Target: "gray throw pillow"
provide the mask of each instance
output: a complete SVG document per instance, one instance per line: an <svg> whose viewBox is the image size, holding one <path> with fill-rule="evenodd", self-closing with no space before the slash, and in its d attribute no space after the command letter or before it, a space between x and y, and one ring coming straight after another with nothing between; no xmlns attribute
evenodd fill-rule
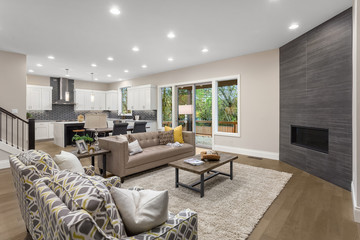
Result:
<svg viewBox="0 0 360 240"><path fill-rule="evenodd" d="M159 131L159 139L160 145L165 145L169 143L174 143L174 130L170 130L172 131Z"/></svg>
<svg viewBox="0 0 360 240"><path fill-rule="evenodd" d="M130 143L128 143L128 148L130 157L131 155L135 155L135 154L143 152L143 150L139 144L138 140L136 140Z"/></svg>

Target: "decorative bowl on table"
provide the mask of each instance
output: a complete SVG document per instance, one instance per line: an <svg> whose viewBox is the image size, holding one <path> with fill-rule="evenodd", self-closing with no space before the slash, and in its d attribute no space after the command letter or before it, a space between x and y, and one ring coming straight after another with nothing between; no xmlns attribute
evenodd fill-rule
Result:
<svg viewBox="0 0 360 240"><path fill-rule="evenodd" d="M217 161L220 160L220 156L219 155L216 151L210 150L206 151L202 151L201 154L201 160Z"/></svg>

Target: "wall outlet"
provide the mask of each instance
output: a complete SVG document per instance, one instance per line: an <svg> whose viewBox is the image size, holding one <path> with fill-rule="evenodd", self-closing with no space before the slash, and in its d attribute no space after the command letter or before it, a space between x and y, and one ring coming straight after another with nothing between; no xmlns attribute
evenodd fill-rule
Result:
<svg viewBox="0 0 360 240"><path fill-rule="evenodd" d="M18 109L13 109L10 111L14 114L17 114L18 113Z"/></svg>

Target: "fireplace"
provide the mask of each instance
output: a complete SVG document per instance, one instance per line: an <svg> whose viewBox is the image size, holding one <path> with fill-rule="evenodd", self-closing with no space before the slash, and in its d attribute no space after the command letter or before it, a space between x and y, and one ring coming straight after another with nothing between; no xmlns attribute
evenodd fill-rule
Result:
<svg viewBox="0 0 360 240"><path fill-rule="evenodd" d="M300 126L296 126L292 125L291 128L291 144L306 148L325 153L328 153L329 149L329 129L317 128Z"/></svg>

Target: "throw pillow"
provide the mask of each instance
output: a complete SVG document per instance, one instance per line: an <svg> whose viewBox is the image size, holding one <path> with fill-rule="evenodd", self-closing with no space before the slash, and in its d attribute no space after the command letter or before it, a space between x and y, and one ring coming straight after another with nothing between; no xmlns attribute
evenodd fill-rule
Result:
<svg viewBox="0 0 360 240"><path fill-rule="evenodd" d="M143 152L143 150L139 144L138 140L136 140L128 144L129 155L132 156L130 155L135 155L135 154Z"/></svg>
<svg viewBox="0 0 360 240"><path fill-rule="evenodd" d="M78 158L73 154L65 151L61 151L60 155L56 155L54 158L54 160L61 170L68 170L74 172L81 173L85 173L85 172Z"/></svg>
<svg viewBox="0 0 360 240"><path fill-rule="evenodd" d="M169 143L173 143L174 141L174 130L170 130L172 131L160 131L159 134L159 139L160 145L165 145Z"/></svg>
<svg viewBox="0 0 360 240"><path fill-rule="evenodd" d="M165 126L165 131L169 131L174 130L174 142L184 143L182 132L182 125L179 126L174 129L170 128L172 127Z"/></svg>
<svg viewBox="0 0 360 240"><path fill-rule="evenodd" d="M137 139L130 134L128 134L127 137L129 143L136 141Z"/></svg>
<svg viewBox="0 0 360 240"><path fill-rule="evenodd" d="M168 191L160 191L144 190L138 191L134 190L130 190L112 187L110 191L112 196L119 211L128 234L131 236L148 231L162 224L167 221L168 217Z"/></svg>

